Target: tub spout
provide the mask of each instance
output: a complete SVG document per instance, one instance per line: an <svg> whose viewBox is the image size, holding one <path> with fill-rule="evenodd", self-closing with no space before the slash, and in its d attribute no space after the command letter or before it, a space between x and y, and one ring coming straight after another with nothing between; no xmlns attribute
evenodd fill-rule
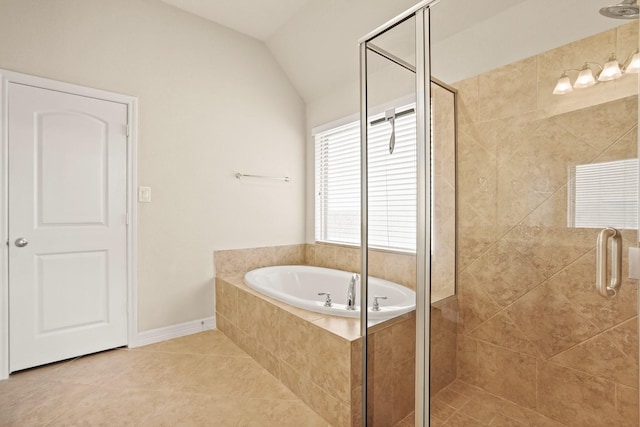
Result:
<svg viewBox="0 0 640 427"><path fill-rule="evenodd" d="M353 274L350 280L349 286L348 289L347 301L347 305L346 309L349 310L355 310L356 290L356 283L359 279L359 275L357 274Z"/></svg>

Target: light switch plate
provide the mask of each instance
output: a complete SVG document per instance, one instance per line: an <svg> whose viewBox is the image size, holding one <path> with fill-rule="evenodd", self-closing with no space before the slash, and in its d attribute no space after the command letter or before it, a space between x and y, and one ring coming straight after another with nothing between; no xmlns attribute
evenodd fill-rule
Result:
<svg viewBox="0 0 640 427"><path fill-rule="evenodd" d="M143 203L147 203L151 202L151 189L150 187L146 187L140 186L138 190L138 201Z"/></svg>
<svg viewBox="0 0 640 427"><path fill-rule="evenodd" d="M640 280L640 248L636 247L629 247L628 260L629 258L629 279Z"/></svg>

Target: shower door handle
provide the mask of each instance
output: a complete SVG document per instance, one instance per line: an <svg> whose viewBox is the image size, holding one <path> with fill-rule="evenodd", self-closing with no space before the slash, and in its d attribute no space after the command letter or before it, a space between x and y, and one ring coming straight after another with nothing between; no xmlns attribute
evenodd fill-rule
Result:
<svg viewBox="0 0 640 427"><path fill-rule="evenodd" d="M607 298L615 296L621 285L622 257L622 241L620 232L614 228L605 228L598 235L596 246L596 288L600 295ZM608 243L610 239L612 243L611 278L609 284L607 284Z"/></svg>

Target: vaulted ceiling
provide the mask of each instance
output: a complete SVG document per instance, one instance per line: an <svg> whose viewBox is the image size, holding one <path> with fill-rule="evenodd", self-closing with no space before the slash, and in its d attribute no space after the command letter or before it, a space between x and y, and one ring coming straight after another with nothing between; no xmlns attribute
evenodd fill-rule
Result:
<svg viewBox="0 0 640 427"><path fill-rule="evenodd" d="M161 0L166 3L253 37L265 43L302 97L308 102L358 77L358 39L415 4L417 0ZM599 16L598 9L612 0L475 0L442 0L432 7L431 30L433 53L442 55L443 49L455 50L455 56L437 70L440 76L450 76L450 82L467 76L460 68L460 64L472 64L468 72L481 72L624 23ZM494 48L487 49L489 42Z"/></svg>

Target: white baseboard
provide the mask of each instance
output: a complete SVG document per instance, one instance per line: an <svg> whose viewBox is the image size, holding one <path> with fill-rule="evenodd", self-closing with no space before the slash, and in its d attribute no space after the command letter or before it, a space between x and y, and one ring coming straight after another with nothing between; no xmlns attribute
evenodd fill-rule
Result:
<svg viewBox="0 0 640 427"><path fill-rule="evenodd" d="M135 343L129 345L130 348L139 347L175 338L181 337L208 330L215 329L216 325L215 317L211 317L169 326L150 330L138 333Z"/></svg>

